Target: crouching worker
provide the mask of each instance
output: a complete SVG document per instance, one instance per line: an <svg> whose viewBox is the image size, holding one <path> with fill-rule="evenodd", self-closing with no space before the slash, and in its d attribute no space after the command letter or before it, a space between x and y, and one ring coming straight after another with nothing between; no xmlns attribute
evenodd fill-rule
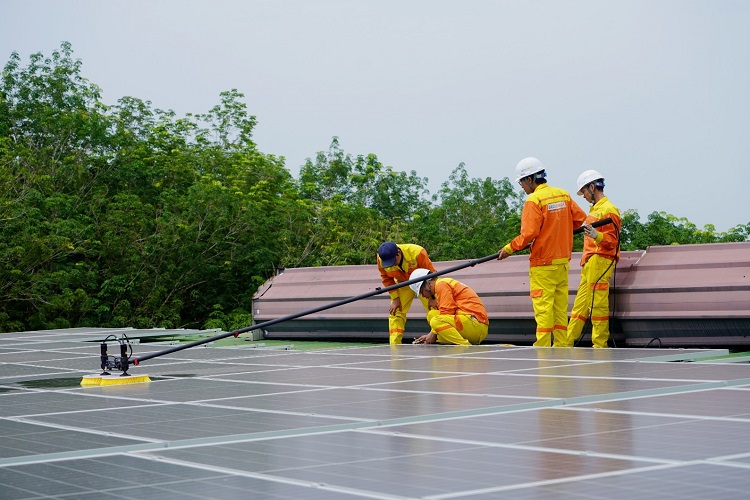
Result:
<svg viewBox="0 0 750 500"><path fill-rule="evenodd" d="M469 287L455 279L443 277L436 277L409 285L417 296L427 298L430 308L427 317L431 332L416 339L414 343L470 345L478 345L485 339L488 333L488 318L485 307L476 293ZM410 279L422 277L430 273L427 269L420 268L415 270L411 275Z"/></svg>
<svg viewBox="0 0 750 500"><path fill-rule="evenodd" d="M419 245L411 244L402 244L398 245L392 242L385 242L379 246L377 257L378 267L381 276L382 284L386 287L409 280L413 272L420 268L427 269L435 273L435 269L425 249ZM407 315L415 295L408 287L401 287L390 292L391 301L389 309L389 344L401 344L406 324ZM423 308L428 312L428 303L426 298L420 298Z"/></svg>

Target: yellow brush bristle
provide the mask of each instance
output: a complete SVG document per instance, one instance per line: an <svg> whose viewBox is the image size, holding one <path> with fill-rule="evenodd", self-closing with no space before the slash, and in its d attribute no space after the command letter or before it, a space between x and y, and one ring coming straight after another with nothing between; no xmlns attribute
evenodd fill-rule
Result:
<svg viewBox="0 0 750 500"><path fill-rule="evenodd" d="M151 381L148 375L134 376L128 376L124 377L120 376L93 376L83 377L81 384L83 386L101 386L120 385L142 383L147 383Z"/></svg>
<svg viewBox="0 0 750 500"><path fill-rule="evenodd" d="M146 375L141 376L131 376L127 377L107 378L103 377L101 381L100 386L113 385L118 385L151 382L150 378Z"/></svg>
<svg viewBox="0 0 750 500"><path fill-rule="evenodd" d="M101 376L85 376L82 380L80 385L85 386L96 386L100 385L101 381Z"/></svg>

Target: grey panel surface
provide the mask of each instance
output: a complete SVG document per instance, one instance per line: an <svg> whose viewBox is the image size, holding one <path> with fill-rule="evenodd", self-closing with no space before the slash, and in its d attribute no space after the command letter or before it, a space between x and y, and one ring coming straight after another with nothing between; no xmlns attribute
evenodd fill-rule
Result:
<svg viewBox="0 0 750 500"><path fill-rule="evenodd" d="M581 405L581 408L586 408L615 411L629 413L644 413L682 415L690 417L735 417L746 418L750 417L750 409L747 401L750 395L745 393L740 389L723 389L722 388L703 391L699 394L689 393L646 397L609 402L601 402L588 405Z"/></svg>
<svg viewBox="0 0 750 500"><path fill-rule="evenodd" d="M594 411L580 411L565 409L544 409L537 411L529 411L433 422L428 427L417 424L392 427L388 430L406 435L430 435L434 432L446 438L480 443L485 442L501 445L519 446L633 457L657 461L709 459L724 454L731 455L750 451L750 438L745 435L748 425L748 421L733 421L695 420L688 417L673 417Z"/></svg>
<svg viewBox="0 0 750 500"><path fill-rule="evenodd" d="M57 368L38 367L40 366L11 363L6 363L0 362L0 383L7 383L21 381L32 378L38 378L46 376L58 375L62 372Z"/></svg>
<svg viewBox="0 0 750 500"><path fill-rule="evenodd" d="M42 363L45 361L62 359L61 352L30 350L16 349L12 352L4 352L0 351L0 361L18 363ZM80 358L90 365L91 363L91 352L80 352L76 353L68 353L67 358Z"/></svg>
<svg viewBox="0 0 750 500"><path fill-rule="evenodd" d="M464 393L485 394L539 398L570 398L597 395L613 395L638 391L649 391L693 385L690 381L673 381L605 378L542 377L527 374L523 376L516 374L482 374L471 376L466 375L416 381L406 381L399 383L397 389L435 392L443 391Z"/></svg>
<svg viewBox="0 0 750 500"><path fill-rule="evenodd" d="M320 389L273 394L247 398L237 398L221 401L222 405L244 408L256 408L274 411L290 411L307 412L314 415L375 420L383 420L410 417L417 417L426 413L434 414L496 407L519 404L519 399L454 393L439 393L429 394L387 390L342 388L344 389ZM540 399L531 399L531 401L543 401Z"/></svg>
<svg viewBox="0 0 750 500"><path fill-rule="evenodd" d="M17 391L11 394L4 395L0 407L0 417L25 416L43 415L53 413L66 414L72 412L88 412L92 410L116 410L127 407L145 404L146 403L123 398L91 397L85 394L79 394L59 391L55 392L45 391L41 392L27 391Z"/></svg>
<svg viewBox="0 0 750 500"><path fill-rule="evenodd" d="M284 415L237 409L218 407L181 404L173 405L141 406L117 410L117 420L113 420L111 415L101 412L62 414L34 417L36 422L70 426L91 431L112 432L122 435L137 436L165 441L181 440L238 434L247 431L247 427L251 426L254 432L262 432L284 430L340 424L339 420L317 417L309 415Z"/></svg>
<svg viewBox="0 0 750 500"><path fill-rule="evenodd" d="M61 429L37 424L3 419L0 429L0 458L5 458L95 449L141 443L143 441L112 436L101 433L90 433L69 429Z"/></svg>
<svg viewBox="0 0 750 500"><path fill-rule="evenodd" d="M524 499L742 498L750 488L750 397L750 364L702 364L699 359L717 355L722 351L646 349L537 349L488 345L469 348L446 346L379 346L306 352L213 348L190 349L145 362L130 372L152 374L152 383L80 388L74 378L97 371L99 347L74 341L103 333L80 330L56 335L40 332L13 335L14 346L0 350L0 455L0 498L153 499L216 498L309 499L501 498ZM157 346L135 346L137 353L154 352Z"/></svg>
<svg viewBox="0 0 750 500"><path fill-rule="evenodd" d="M640 361L628 363L591 363L582 365L557 366L539 369L536 373L543 375L629 378L667 379L686 380L724 380L728 378L742 378L747 372L747 367L739 364L735 365L721 366L708 364L700 365L685 363Z"/></svg>
<svg viewBox="0 0 750 500"><path fill-rule="evenodd" d="M262 500L301 499L331 500L350 499L351 495L321 488L308 484L294 484L243 476L225 472L204 471L198 468L126 456L113 456L94 460L86 459L11 467L0 469L0 498L7 499L57 498L130 500L135 499L222 499L249 498Z"/></svg>
<svg viewBox="0 0 750 500"><path fill-rule="evenodd" d="M540 473L539 465L557 463L546 471L550 480L567 477L579 470L594 472L609 472L650 464L627 459L578 456L560 456L553 451L545 452L516 449L506 449L479 444L457 443L442 439L425 439L399 435L383 435L358 432L343 432L338 434L275 440L261 443L243 443L229 448L230 454L204 456L199 449L169 451L157 454L162 457L210 463L216 466L226 466L231 463L240 470L297 480L334 484L351 489L364 489L383 495L399 495L412 498L471 490L481 485L501 486L534 480Z"/></svg>

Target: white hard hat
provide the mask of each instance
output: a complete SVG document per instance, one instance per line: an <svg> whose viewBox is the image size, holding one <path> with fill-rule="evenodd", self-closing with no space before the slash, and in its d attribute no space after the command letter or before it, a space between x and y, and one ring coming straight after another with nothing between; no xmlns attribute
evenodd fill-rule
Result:
<svg viewBox="0 0 750 500"><path fill-rule="evenodd" d="M430 273L429 269L420 268L416 268L411 274L409 278L410 280L422 277ZM421 282L416 282L409 285L409 286L418 298L419 294L421 288L425 281L419 281Z"/></svg>
<svg viewBox="0 0 750 500"><path fill-rule="evenodd" d="M541 161L534 157L527 157L522 160L517 164L516 169L517 178L516 181L520 181L521 179L539 172L545 170L545 168Z"/></svg>
<svg viewBox="0 0 750 500"><path fill-rule="evenodd" d="M598 180L605 180L602 174L595 170L587 170L580 174L577 180L577 184L578 190L577 194L580 195L582 194L582 188L592 182ZM604 185L602 184L600 187Z"/></svg>

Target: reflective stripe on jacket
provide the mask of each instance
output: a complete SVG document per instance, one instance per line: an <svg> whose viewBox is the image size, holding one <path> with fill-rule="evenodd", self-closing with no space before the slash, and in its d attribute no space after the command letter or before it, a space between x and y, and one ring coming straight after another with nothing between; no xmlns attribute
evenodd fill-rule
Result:
<svg viewBox="0 0 750 500"><path fill-rule="evenodd" d="M573 229L583 224L586 218L586 214L571 198L568 192L562 189L542 184L537 187L527 198L522 211L520 234L505 247L506 252L511 253L519 251L531 244L531 253L529 259L531 267L537 266L566 263L570 260L572 254L573 236Z"/></svg>
<svg viewBox="0 0 750 500"><path fill-rule="evenodd" d="M584 245L581 265L583 265L595 254L599 255L609 260L615 259L619 261L620 253L620 249L618 244L619 238L618 232L621 227L621 219L619 210L605 196L592 206L585 223L589 224L605 218L611 218L614 223L601 226L597 229L597 236L596 240L584 236Z"/></svg>
<svg viewBox="0 0 750 500"><path fill-rule="evenodd" d="M482 324L488 324L488 318L486 309L478 295L469 287L455 279L439 277L434 281L434 289L437 300L439 311L441 315L455 315L461 312L473 316ZM458 320L456 325L460 324L460 320Z"/></svg>
<svg viewBox="0 0 750 500"><path fill-rule="evenodd" d="M383 285L386 287L409 280L409 278L414 269L423 268L430 270L430 272L437 272L425 249L419 245L411 244L396 244L402 253L403 258L401 264L392 266L384 269L381 264L380 256L377 256L377 263ZM394 290L389 293L392 299L398 297L398 291Z"/></svg>

